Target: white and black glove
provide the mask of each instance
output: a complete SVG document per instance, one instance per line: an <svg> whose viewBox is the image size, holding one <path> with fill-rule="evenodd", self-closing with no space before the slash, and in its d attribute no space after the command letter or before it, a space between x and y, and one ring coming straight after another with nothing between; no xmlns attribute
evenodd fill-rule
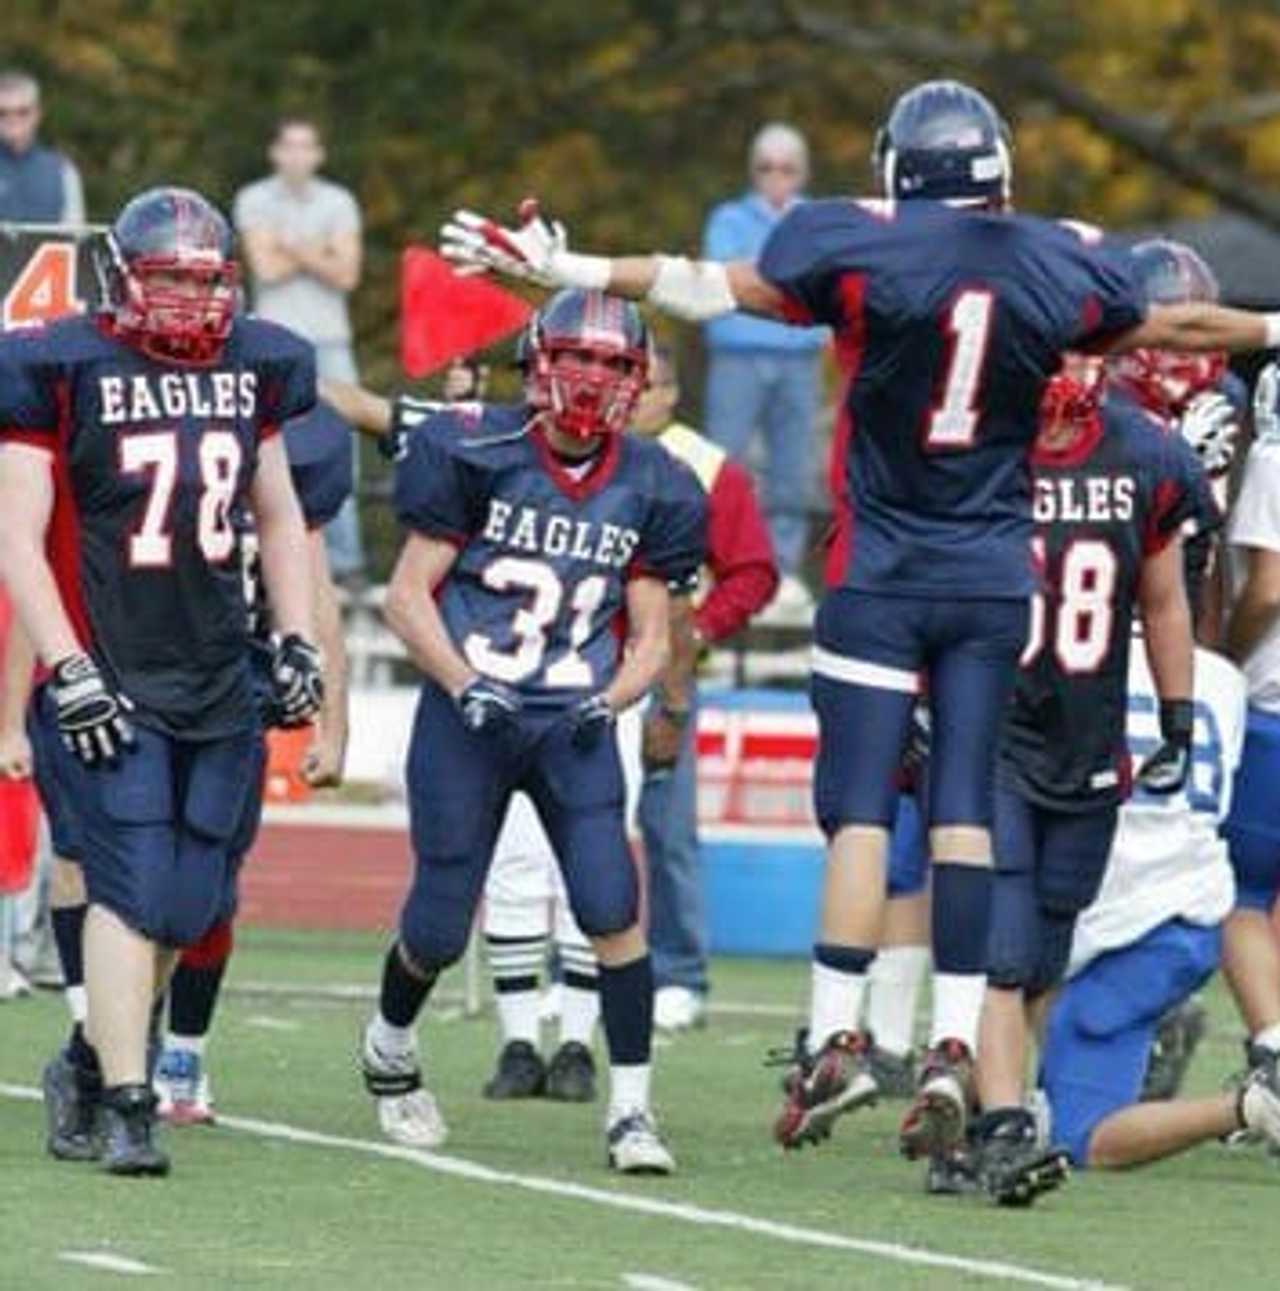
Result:
<svg viewBox="0 0 1280 1291"><path fill-rule="evenodd" d="M1235 407L1225 395L1216 391L1205 391L1195 397L1188 405L1179 422L1179 433L1197 454L1207 474L1214 476L1224 474L1230 467L1234 456L1235 442L1240 430L1238 417Z"/></svg>
<svg viewBox="0 0 1280 1291"><path fill-rule="evenodd" d="M132 727L127 717L134 707L127 697L110 689L94 661L87 654L79 653L60 660L54 667L49 684L51 694L56 706L58 726L65 746L88 766L115 761L122 751L134 747L135 739Z"/></svg>
<svg viewBox="0 0 1280 1291"><path fill-rule="evenodd" d="M271 665L271 679L274 704L282 727L298 727L313 721L319 714L324 696L321 656L317 648L295 632L283 637L275 647Z"/></svg>
<svg viewBox="0 0 1280 1291"><path fill-rule="evenodd" d="M1137 784L1151 794L1166 795L1178 792L1185 786L1190 770L1194 721L1193 700L1161 700L1159 714L1162 743L1140 766L1136 778Z"/></svg>
<svg viewBox="0 0 1280 1291"><path fill-rule="evenodd" d="M602 290L609 285L610 263L602 257L577 255L568 251L566 230L559 221L550 222L541 215L537 199L527 198L519 205L517 227L506 227L487 217L465 209L458 210L440 229L440 252L458 274L470 276L491 271L553 289L571 287Z"/></svg>
<svg viewBox="0 0 1280 1291"><path fill-rule="evenodd" d="M601 692L583 699L570 710L571 741L579 750L588 750L594 748L608 732L612 731L616 722L615 710L605 694Z"/></svg>
<svg viewBox="0 0 1280 1291"><path fill-rule="evenodd" d="M477 676L458 695L455 702L465 728L477 734L497 734L513 724L522 710L523 702L518 692L501 682Z"/></svg>

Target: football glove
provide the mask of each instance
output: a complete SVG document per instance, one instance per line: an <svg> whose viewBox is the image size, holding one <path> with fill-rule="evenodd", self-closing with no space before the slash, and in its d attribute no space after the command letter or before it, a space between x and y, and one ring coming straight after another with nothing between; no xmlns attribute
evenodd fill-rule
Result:
<svg viewBox="0 0 1280 1291"><path fill-rule="evenodd" d="M605 694L601 692L583 699L570 710L571 741L579 750L587 750L595 747L608 731L612 730L616 721L616 713Z"/></svg>
<svg viewBox="0 0 1280 1291"><path fill-rule="evenodd" d="M116 760L122 750L132 748L135 743L133 729L126 716L134 707L127 697L109 689L98 667L87 654L79 653L64 658L55 665L49 683L51 694L56 706L58 725L64 745L87 766Z"/></svg>
<svg viewBox="0 0 1280 1291"><path fill-rule="evenodd" d="M1194 710L1192 700L1161 700L1160 709L1160 723L1162 743L1141 765L1135 779L1139 786L1151 794L1168 795L1180 791L1185 785L1190 771L1192 738L1194 726Z"/></svg>
<svg viewBox="0 0 1280 1291"><path fill-rule="evenodd" d="M1239 423L1235 407L1225 395L1216 391L1205 391L1194 398L1183 413L1179 423L1179 433L1196 453L1207 473L1212 476L1223 474L1230 468L1233 459Z"/></svg>
<svg viewBox="0 0 1280 1291"><path fill-rule="evenodd" d="M271 666L271 680L274 702L280 719L279 724L285 728L306 725L318 715L324 698L324 687L320 654L317 648L295 632L282 638L276 645Z"/></svg>
<svg viewBox="0 0 1280 1291"><path fill-rule="evenodd" d="M476 677L458 695L455 702L465 727L476 734L496 734L514 723L522 709L523 702L518 692L503 683L484 677Z"/></svg>
<svg viewBox="0 0 1280 1291"><path fill-rule="evenodd" d="M519 205L517 226L511 229L470 210L457 210L440 230L440 253L460 275L469 276L491 271L553 289L572 287L601 290L609 285L610 263L602 257L576 255L568 251L566 230L560 222L550 222L541 215L537 199L527 198Z"/></svg>

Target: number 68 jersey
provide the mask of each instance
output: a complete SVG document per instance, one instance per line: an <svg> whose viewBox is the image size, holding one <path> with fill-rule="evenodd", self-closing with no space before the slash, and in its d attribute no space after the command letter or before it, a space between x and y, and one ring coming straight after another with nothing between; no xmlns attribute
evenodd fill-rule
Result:
<svg viewBox="0 0 1280 1291"><path fill-rule="evenodd" d="M257 465L258 444L315 401L315 372L311 346L281 327L251 318L237 318L218 362L205 368L161 363L108 336L88 317L75 317L0 338L0 442L28 444L51 454L55 485L54 511L47 533L47 550L64 607L81 644L136 706L139 722L172 736L204 741L249 728L256 722L248 660L248 626L238 542L239 516Z"/></svg>
<svg viewBox="0 0 1280 1291"><path fill-rule="evenodd" d="M1151 418L1126 401L1107 399L1098 422L1071 447L1057 454L1038 445L1032 457L1035 526L1033 552L1042 584L1033 601L1030 628L1000 749L1000 776L1027 798L1058 811L1089 810L1126 797L1130 779L1125 733L1127 682L1133 614L1144 560L1163 549L1200 507L1203 472L1192 450L1176 435L1163 433Z"/></svg>
<svg viewBox="0 0 1280 1291"><path fill-rule="evenodd" d="M441 612L454 644L477 672L520 689L527 704L552 708L608 685L618 663L627 581L636 576L655 576L677 590L692 588L704 556L706 498L695 476L656 442L611 434L584 473L557 457L527 407L471 404L440 412L414 430L396 476L396 507L401 522L414 531L454 543L460 554L438 593Z"/></svg>

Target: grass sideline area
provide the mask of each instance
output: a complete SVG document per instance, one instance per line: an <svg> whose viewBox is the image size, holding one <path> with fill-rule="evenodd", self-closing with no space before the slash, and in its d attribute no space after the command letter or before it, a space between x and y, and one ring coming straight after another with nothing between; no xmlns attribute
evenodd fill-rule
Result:
<svg viewBox="0 0 1280 1291"><path fill-rule="evenodd" d="M798 1009L808 974L801 963L723 961L715 969L717 1011L707 1029L660 1046L656 1090L663 1123L682 1167L675 1179L621 1181L603 1169L599 1107L488 1103L478 1093L496 1050L492 1019L464 1020L451 1003L423 1025L432 1082L453 1132L441 1154L377 1155L359 1145L380 1143L371 1106L361 1090L353 1054L368 1004L306 993L324 984L374 986L382 941L374 935L242 931L210 1056L219 1112L258 1124L167 1133L176 1171L167 1182L110 1180L89 1167L56 1163L43 1154L43 1113L38 1103L0 1096L0 1219L5 1237L0 1286L24 1290L107 1287L148 1269L155 1285L320 1291L394 1287L647 1288L651 1291L731 1291L838 1284L879 1289L1004 1286L1272 1287L1267 1216L1280 1200L1280 1169L1260 1151L1206 1147L1179 1160L1127 1174L1077 1176L1030 1212L1001 1212L976 1199L929 1199L922 1193L920 1169L896 1157L897 1104L887 1103L845 1120L824 1148L784 1157L768 1139L779 1073L761 1066L765 1049L789 1039L789 1019L733 1010L734 1003ZM0 1083L29 1088L66 1027L58 996L41 997L0 1007ZM1218 986L1207 995L1213 1025L1191 1076L1192 1089L1209 1091L1239 1062L1238 1026ZM290 1141L282 1126L356 1143ZM955 1257L954 1265L914 1262L911 1249ZM244 991L245 984L299 988L297 995ZM66 1262L66 1255L108 1256L106 1266ZM664 1204L649 1211L617 1208L636 1199Z"/></svg>

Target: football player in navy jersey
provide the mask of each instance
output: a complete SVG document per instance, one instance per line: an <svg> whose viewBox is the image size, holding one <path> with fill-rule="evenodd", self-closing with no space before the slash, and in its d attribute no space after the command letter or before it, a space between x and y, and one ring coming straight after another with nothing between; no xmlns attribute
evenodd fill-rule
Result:
<svg viewBox="0 0 1280 1291"><path fill-rule="evenodd" d="M353 491L353 473L349 426L327 405L319 402L312 410L285 423L283 434L290 473L307 529L314 633L324 661L324 698L301 769L302 777L315 788L341 783L348 733L346 652L339 607L322 531ZM204 1052L233 945L233 921L230 914L212 927L198 943L185 949L171 979L167 1004L168 1027L154 1077L159 1117L175 1125L211 1124L214 1120L213 1099ZM264 725L277 725L268 670L275 625L261 580L257 536L250 524L242 536L254 639L253 657L258 666ZM231 851L237 872L254 844L261 820L264 780L259 773Z"/></svg>
<svg viewBox="0 0 1280 1291"><path fill-rule="evenodd" d="M647 693L664 662L668 635L668 588L687 591L704 557L705 497L695 477L660 446L622 435L647 377L649 336L633 305L597 292L567 291L556 295L531 321L524 344L527 402L512 406L456 404L415 428L396 471L396 509L409 534L389 587L385 613L425 676L406 768L416 873L401 914L399 936L386 957L379 1008L365 1031L362 1067L385 1133L398 1142L431 1148L447 1134L435 1101L423 1086L413 1025L440 972L462 955L510 795L519 788L533 800L559 859L575 916L600 958L600 1000L612 1072L607 1129L609 1163L623 1172L669 1173L675 1165L659 1134L648 1102L654 980L638 913L637 875L625 834L623 779L614 732L615 715Z"/></svg>
<svg viewBox="0 0 1280 1291"><path fill-rule="evenodd" d="M1144 761L1138 779L1149 792L1174 794L1188 775L1193 728L1193 638L1180 549L1182 527L1195 512L1203 472L1191 448L1127 402L1101 399L1101 360L1073 357L1045 389L1043 429L1032 454L1035 530L1032 548L1043 579L1000 744L994 818L995 877L986 993L978 1053L978 1090L984 1113L975 1126L980 1174L996 1201L1023 1204L1062 1179L1062 1162L1038 1147L1035 1122L1022 1103L1031 1009L1039 1008L1065 972L1077 917L1097 896L1130 777L1125 725L1131 628L1135 607L1141 613L1145 650L1157 695L1163 743Z"/></svg>
<svg viewBox="0 0 1280 1291"><path fill-rule="evenodd" d="M964 1122L961 1101L981 1007L991 884L990 824L997 734L1029 623L1031 498L1027 460L1043 388L1067 350L1117 351L1142 346L1196 351L1256 349L1280 342L1280 319L1202 304L1149 307L1127 257L1066 226L1010 213L1011 149L1004 121L981 93L954 82L928 82L900 96L878 138L874 159L884 196L871 202L840 199L798 203L777 225L758 263L697 261L663 255L613 259L570 252L565 231L527 202L514 229L462 210L442 228L441 251L465 273L496 271L547 286L591 286L638 299L695 322L740 309L800 324L828 323L847 373L848 455L844 495L837 500L844 575L818 611L812 691L822 730L814 792L830 850L814 964L807 1052L800 1054L774 1134L786 1147L825 1138L835 1117L875 1096L857 1019L884 912L887 830L895 800L895 774L922 674L927 675L935 749L927 804L935 902L934 951L939 977L932 1051L911 1124L950 1135Z"/></svg>
<svg viewBox="0 0 1280 1291"><path fill-rule="evenodd" d="M319 655L306 638L310 617L305 533L278 429L314 403L314 365L308 345L278 326L234 315L236 269L227 221L203 196L186 189L144 191L125 206L101 245L104 307L92 317L74 317L0 339L0 567L27 632L51 675L35 698L35 719L65 745L61 773L78 806L89 909L84 935L89 1036L102 1067L103 1167L115 1174L164 1174L169 1160L152 1139L155 1100L146 1080L146 1038L153 997L166 981L178 947L197 941L226 911L233 892L231 842L251 792L258 732L235 520L246 506L257 520L265 579L281 632L271 665L273 690L289 722L313 717L322 693Z"/></svg>

